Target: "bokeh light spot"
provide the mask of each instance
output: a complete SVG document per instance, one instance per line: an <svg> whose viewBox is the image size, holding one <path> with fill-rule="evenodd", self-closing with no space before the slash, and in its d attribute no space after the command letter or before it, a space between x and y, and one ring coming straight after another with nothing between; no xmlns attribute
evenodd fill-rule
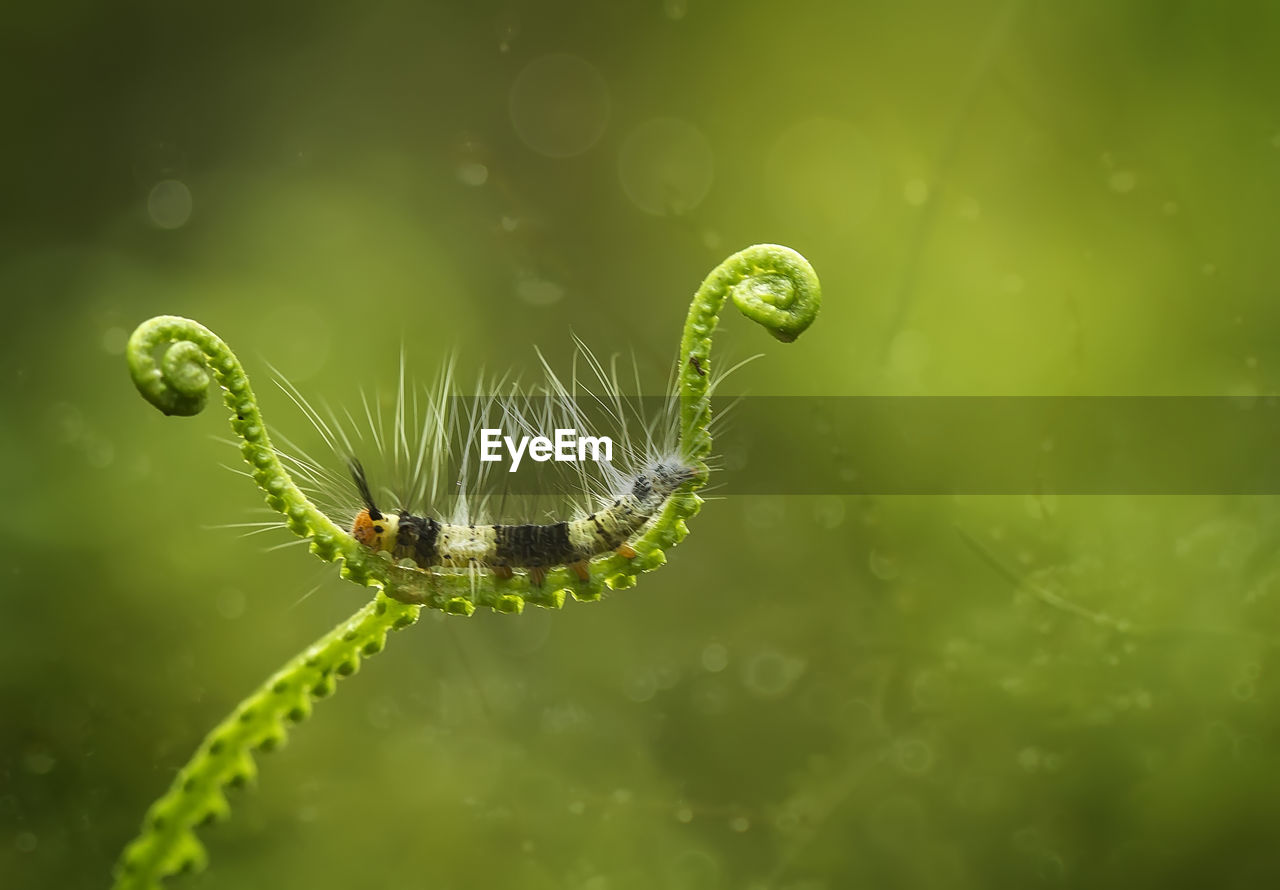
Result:
<svg viewBox="0 0 1280 890"><path fill-rule="evenodd" d="M898 560L893 554L888 552L873 549L869 552L868 559L869 571L880 580L891 581L899 577L901 570Z"/></svg>
<svg viewBox="0 0 1280 890"><path fill-rule="evenodd" d="M687 15L688 9L688 4L687 0L663 0L663 11L665 16L669 19L675 21L681 20Z"/></svg>
<svg viewBox="0 0 1280 890"><path fill-rule="evenodd" d="M456 175L459 182L469 186L482 186L487 182L489 173L488 169L484 164L473 161L467 161L459 164L456 170Z"/></svg>
<svg viewBox="0 0 1280 890"><path fill-rule="evenodd" d="M831 495L817 498L813 510L814 521L822 528L829 530L835 529L842 525L845 519L846 511L844 500L838 496Z"/></svg>
<svg viewBox="0 0 1280 890"><path fill-rule="evenodd" d="M1133 172L1125 170L1120 170L1111 174L1109 178L1109 187L1118 194L1125 194L1132 191L1136 185L1136 176Z"/></svg>
<svg viewBox="0 0 1280 890"><path fill-rule="evenodd" d="M246 605L246 596L241 590L234 588L225 588L215 597L215 608L219 615L228 620L234 620L244 616Z"/></svg>
<svg viewBox="0 0 1280 890"><path fill-rule="evenodd" d="M703 650L701 656L701 662L704 669L709 672L716 673L722 671L728 666L729 660L728 649L721 643L710 643Z"/></svg>
<svg viewBox="0 0 1280 890"><path fill-rule="evenodd" d="M23 765L29 773L36 775L44 775L50 773L56 765L56 759L46 748L40 747L26 752L23 758Z"/></svg>
<svg viewBox="0 0 1280 890"><path fill-rule="evenodd" d="M628 198L641 209L653 215L681 215L697 207L709 192L714 176L713 154L709 142L697 128L687 122L672 118L655 118L639 125L627 136L620 150L619 169L623 189Z"/></svg>
<svg viewBox="0 0 1280 890"><path fill-rule="evenodd" d="M164 229L177 229L186 224L191 216L193 205L192 195L188 187L179 180L169 179L156 183L150 190L147 201L148 213L154 224Z"/></svg>
<svg viewBox="0 0 1280 890"><path fill-rule="evenodd" d="M761 698L774 698L786 694L805 671L806 665L804 661L789 657L773 650L766 650L755 655L744 666L742 677L744 686L752 693Z"/></svg>
<svg viewBox="0 0 1280 890"><path fill-rule="evenodd" d="M560 285L536 275L530 275L519 278L515 289L520 300L528 304L541 307L553 305L563 299L565 292L564 288Z"/></svg>
<svg viewBox="0 0 1280 890"><path fill-rule="evenodd" d="M610 98L604 79L594 67L579 57L566 54L552 54L534 60L516 76L511 89L509 107L512 124L519 138L531 149L547 157L566 158L581 154L593 146L604 133L609 117Z"/></svg>
<svg viewBox="0 0 1280 890"><path fill-rule="evenodd" d="M624 693L629 700L640 703L650 701L658 692L658 682L652 670L637 669L628 673L624 681Z"/></svg>
<svg viewBox="0 0 1280 890"><path fill-rule="evenodd" d="M934 760L934 752L927 742L918 738L899 739L894 746L894 759L898 766L903 772L914 775L920 775L926 772L932 767Z"/></svg>
<svg viewBox="0 0 1280 890"><path fill-rule="evenodd" d="M104 330L101 342L103 350L112 355L123 355L129 338L129 332L118 326L111 326Z"/></svg>

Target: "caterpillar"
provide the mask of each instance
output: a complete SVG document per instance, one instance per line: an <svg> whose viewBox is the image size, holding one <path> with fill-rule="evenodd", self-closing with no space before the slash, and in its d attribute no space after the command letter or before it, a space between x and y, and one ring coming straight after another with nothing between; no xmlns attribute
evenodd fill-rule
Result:
<svg viewBox="0 0 1280 890"><path fill-rule="evenodd" d="M420 568L440 566L454 568L487 567L500 577L509 579L516 568L529 569L532 582L540 587L550 566L568 565L582 581L589 581L588 563L592 558L613 551L630 560L637 552L626 542L654 517L668 498L697 475L695 468L657 461L637 476L630 490L622 493L607 506L583 518L543 524L489 525L461 525L442 523L429 516L416 516L404 510L384 513L376 506L359 462L352 461L352 476L362 493L364 506L353 520L351 534L361 544L376 552L389 552L393 557L409 559Z"/></svg>
<svg viewBox="0 0 1280 890"><path fill-rule="evenodd" d="M702 468L679 450L676 401L623 395L615 362L608 368L577 340L571 379L564 384L539 353L547 381L525 394L514 384L506 394L482 381L471 404L455 391L452 363L447 363L423 400L405 395L403 359L391 430L363 396L369 436L361 437L353 417L345 421L331 410L323 414L281 373L277 382L346 467L348 486L291 441L280 436L290 449L277 452L296 471L303 489L367 550L389 556L402 567L428 572L490 573L503 581L525 572L534 588L542 587L548 570L561 565L571 571L579 583L591 583L591 560L612 553L630 561L638 555L631 543L681 487L698 479ZM502 460L498 453L474 460L486 433L497 447L499 435L510 428L518 432L576 434L580 429L607 434L581 438L578 450L556 456L575 465L571 478L556 480L575 510L540 523L526 520L531 509L504 508L517 519L495 521L493 462ZM399 468L400 483L377 495L353 440L370 439L383 461ZM547 450L531 459L554 471L551 440L543 435ZM525 436L508 472L516 473L529 441ZM340 505L352 485L357 498L354 511ZM740 365L718 374L708 388L709 393ZM579 375L579 359L591 372ZM450 462L454 454L462 455L458 467ZM446 505L450 497L457 502L450 513ZM507 435L508 459L514 441ZM417 429L418 447L409 445ZM563 496L556 505L563 513Z"/></svg>

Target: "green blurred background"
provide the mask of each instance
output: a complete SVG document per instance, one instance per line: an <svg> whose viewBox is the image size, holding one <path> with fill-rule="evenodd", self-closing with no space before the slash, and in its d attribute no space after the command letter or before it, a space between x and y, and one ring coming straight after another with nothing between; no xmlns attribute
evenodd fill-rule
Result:
<svg viewBox="0 0 1280 890"><path fill-rule="evenodd" d="M826 286L824 315L792 348L728 317L718 345L724 355L767 354L725 384L734 393L827 395L1259 395L1277 391L1276 234L1280 226L1280 6L1273 3L754 2L247 4L18 4L6 9L0 52L4 89L0 242L4 584L0 602L0 886L104 887L114 857L206 730L273 669L364 601L302 550L211 526L259 519L260 496L238 476L220 411L189 420L164 419L133 392L121 354L129 330L154 313L188 314L219 332L244 359L272 422L293 435L306 425L269 380L274 365L313 397L346 406L394 373L401 344L425 375L452 348L462 369L534 369L533 345L564 355L573 332L662 376L691 290L724 255L758 240L790 244L811 258ZM188 887L708 888L1261 886L1280 875L1280 686L1274 649L1280 624L1280 505L1271 497L743 497L728 493L706 507L666 569L597 605L464 620L424 616L263 761L258 789L234 795L232 822L203 832L214 864Z"/></svg>

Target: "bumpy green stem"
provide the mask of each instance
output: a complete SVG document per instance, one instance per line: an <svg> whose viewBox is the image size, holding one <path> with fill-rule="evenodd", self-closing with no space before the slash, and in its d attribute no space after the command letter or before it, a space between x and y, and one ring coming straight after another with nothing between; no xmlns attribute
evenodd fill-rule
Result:
<svg viewBox="0 0 1280 890"><path fill-rule="evenodd" d="M665 551L688 535L686 520L697 513L702 502L694 491L706 480L705 458L710 452L710 340L726 298L784 343L793 340L812 323L820 305L820 287L811 266L797 252L775 245L758 245L734 254L708 276L694 298L683 330L679 375L682 451L702 465L700 477L669 499L663 511L633 545L636 556L610 555L593 560L586 581L564 567L550 571L539 586L524 572L509 578L423 571L399 566L363 547L309 502L277 458L243 367L225 343L205 327L184 317L160 316L141 324L128 341L127 361L140 394L167 415L193 416L204 409L211 381L219 383L245 458L270 507L282 514L289 529L310 541L311 553L339 565L342 577L377 590L374 600L279 671L210 734L164 796L149 810L141 835L127 847L117 867L117 890L151 890L167 875L204 866L205 854L192 829L227 813L223 788L245 782L255 774L251 751L270 749L284 740L286 720L300 720L309 713L311 698L330 694L336 678L356 671L360 657L381 651L387 631L414 623L422 606L469 615L480 605L504 612L521 612L526 602L558 609L569 592L578 600L597 600L605 590L631 587L639 574L664 564Z"/></svg>
<svg viewBox="0 0 1280 890"><path fill-rule="evenodd" d="M332 694L336 680L358 671L361 658L382 651L388 631L408 626L416 620L418 607L401 604L380 595L280 669L209 733L165 794L148 809L142 833L124 851L116 868L116 890L140 890L158 887L161 879L180 872L201 870L208 858L193 829L226 818L230 811L223 789L247 785L257 774L252 752L273 750L285 741L288 725L304 720L311 712L311 700Z"/></svg>

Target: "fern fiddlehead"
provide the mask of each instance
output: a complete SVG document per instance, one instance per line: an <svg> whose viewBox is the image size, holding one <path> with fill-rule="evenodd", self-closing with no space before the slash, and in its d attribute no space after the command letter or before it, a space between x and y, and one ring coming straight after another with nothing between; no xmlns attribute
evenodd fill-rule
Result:
<svg viewBox="0 0 1280 890"><path fill-rule="evenodd" d="M693 299L683 330L678 374L681 447L700 467L697 477L677 491L625 554L612 554L592 560L588 573L555 567L534 581L530 574L490 575L478 586L465 574L428 572L403 566L369 550L315 507L295 484L273 448L251 386L238 359L221 339L199 323L176 316L159 316L141 324L128 341L127 360L134 383L143 397L166 415L191 416L204 410L211 382L218 383L243 455L270 507L281 514L290 530L309 541L311 553L339 565L342 577L375 589L374 599L279 670L208 734L166 793L150 807L139 836L127 846L116 867L116 890L156 888L164 877L205 866L206 854L194 832L197 827L226 817L229 809L223 790L246 783L256 774L251 752L271 750L284 741L287 725L309 715L312 699L330 695L338 678L356 672L362 657L380 652L388 632L413 624L423 606L469 616L479 605L503 612L520 612L527 603L558 609L568 593L578 600L597 600L605 590L634 586L637 575L665 563L665 551L687 536L686 520L697 514L702 502L695 491L706 479L705 457L710 453L710 341L726 299L784 343L792 341L812 323L820 306L820 285L810 265L800 254L778 245L756 245L729 257L706 278Z"/></svg>

